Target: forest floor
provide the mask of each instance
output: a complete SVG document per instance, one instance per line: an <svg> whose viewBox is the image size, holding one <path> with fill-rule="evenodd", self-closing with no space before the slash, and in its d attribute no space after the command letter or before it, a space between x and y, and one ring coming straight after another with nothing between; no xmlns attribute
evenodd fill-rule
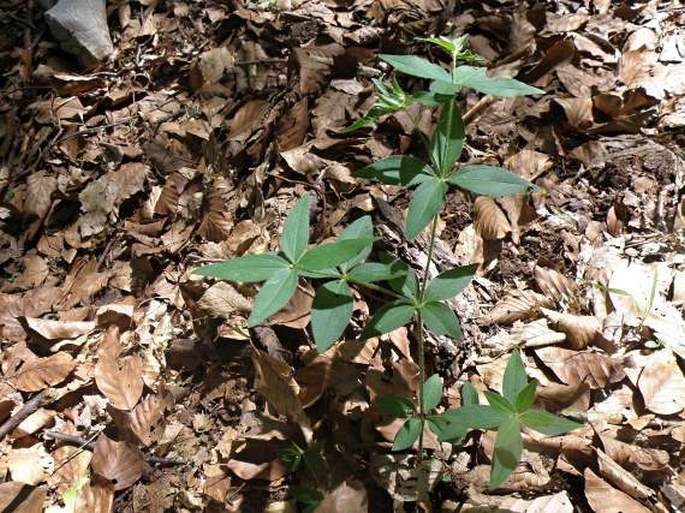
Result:
<svg viewBox="0 0 685 513"><path fill-rule="evenodd" d="M685 231L685 7L681 2L584 0L530 2L422 0L212 1L122 0L108 3L108 23L115 50L105 63L88 70L60 49L47 27L37 2L5 1L0 9L0 339L2 343L0 395L0 510L30 512L312 511L353 513L369 511L665 512L685 510ZM526 196L488 199L452 192L439 226L440 253L448 262L480 264L477 277L455 303L465 340L431 339L426 360L444 378L447 392L441 408L459 406L459 385L469 380L478 390L500 390L508 353L521 347L529 376L539 381L537 406L584 423L584 427L557 438L526 431L521 465L499 490L486 489L495 433L472 433L460 447L425 441L434 463L429 477L431 504L416 504L415 452L392 453L389 447L400 424L379 413L374 398L387 393L411 396L417 388L417 358L412 337L405 329L364 341L355 339L377 301L359 293L347 338L322 355L315 351L308 327L313 288L303 281L287 308L254 330L245 325L257 287L209 280L191 273L202 264L277 248L284 217L298 198L309 193L316 204L312 240L325 240L365 213L374 217L380 245L420 261L425 247L404 241L399 230L408 198L403 190L355 179L354 171L380 158L420 148L407 113L388 116L375 126L344 135L339 131L366 113L374 101L372 79L390 77L377 53L418 54L446 64L446 56L416 38L464 35L494 74L515 78L545 90L544 96L498 99L467 91L461 99L468 135L463 161L501 165L537 184L542 191ZM410 113L429 134L436 114L416 104ZM312 427L314 444L307 448L301 424ZM399 77L407 90L420 88L421 80ZM306 455L298 470L284 458ZM278 413L301 408L297 420Z"/></svg>

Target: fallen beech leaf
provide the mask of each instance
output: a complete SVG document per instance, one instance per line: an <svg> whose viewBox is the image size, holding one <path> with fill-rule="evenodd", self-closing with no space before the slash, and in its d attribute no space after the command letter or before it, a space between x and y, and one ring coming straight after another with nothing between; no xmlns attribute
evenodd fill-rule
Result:
<svg viewBox="0 0 685 513"><path fill-rule="evenodd" d="M34 488L25 483L13 481L0 483L0 511L12 511L26 513L42 513L44 510L44 503L47 495L47 491L46 487L42 486ZM12 506L11 510L8 508Z"/></svg>
<svg viewBox="0 0 685 513"><path fill-rule="evenodd" d="M542 293L552 298L562 304L568 304L575 300L578 288L576 283L557 271L552 269L536 266L534 272L535 283Z"/></svg>
<svg viewBox="0 0 685 513"><path fill-rule="evenodd" d="M600 475L605 478L611 483L619 489L635 499L641 500L649 499L655 495L654 491L642 483L634 476L611 458L600 449L595 448L599 466Z"/></svg>
<svg viewBox="0 0 685 513"><path fill-rule="evenodd" d="M10 449L7 464L13 480L33 485L43 482L53 472L54 466L54 461L51 456L47 453L43 444L39 443L27 448Z"/></svg>
<svg viewBox="0 0 685 513"><path fill-rule="evenodd" d="M624 363L622 358L615 358L600 353L590 352L584 352L580 353L576 351L557 347L537 348L536 354L546 366L550 368L561 381L572 386L579 386L584 381L592 389L600 389L610 384L619 382L626 376L623 369Z"/></svg>
<svg viewBox="0 0 685 513"><path fill-rule="evenodd" d="M233 226L233 213L226 209L229 197L230 187L227 180L223 177L219 177L214 179L209 190L206 194L207 198L202 220L199 230L200 235L209 240L217 242L225 240L228 236Z"/></svg>
<svg viewBox="0 0 685 513"><path fill-rule="evenodd" d="M62 493L67 489L80 480L88 477L89 473L88 468L92 457L92 453L82 448L67 445L58 447L51 453L55 464L55 470L48 478L48 484L56 489L58 493Z"/></svg>
<svg viewBox="0 0 685 513"><path fill-rule="evenodd" d="M519 320L527 320L537 316L540 308L552 306L552 300L545 296L537 293L531 290L512 290L502 299L485 315L479 321L484 324L509 324Z"/></svg>
<svg viewBox="0 0 685 513"><path fill-rule="evenodd" d="M144 463L143 457L139 449L125 441L118 442L108 438L104 433L99 436L95 446L91 462L92 470L102 477L110 481L115 491L123 490L135 484L142 475Z"/></svg>
<svg viewBox="0 0 685 513"><path fill-rule="evenodd" d="M651 510L641 505L640 503L618 489L614 488L599 477L590 469L586 468L584 473L585 483L585 495L590 505L596 513L650 513Z"/></svg>
<svg viewBox="0 0 685 513"><path fill-rule="evenodd" d="M563 108L567 120L570 125L579 130L583 130L593 125L593 113L592 115L593 102L591 98L587 97L588 98L555 98L555 102Z"/></svg>
<svg viewBox="0 0 685 513"><path fill-rule="evenodd" d="M662 350L654 353L643 360L644 366L638 378L637 385L643 398L646 408L657 414L666 415L671 415L682 411L685 406L685 379L674 354L668 350Z"/></svg>
<svg viewBox="0 0 685 513"><path fill-rule="evenodd" d="M137 440L144 446L149 446L160 439L166 426L165 415L167 408L171 407L173 399L168 393L159 393L161 394L148 396L133 408L131 412L110 411L118 427L124 430L130 430Z"/></svg>
<svg viewBox="0 0 685 513"><path fill-rule="evenodd" d="M12 362L17 364L17 367L5 374L5 379L13 386L19 390L26 392L36 392L48 387L56 385L63 381L73 370L76 366L76 362L67 354L63 352L59 352L49 357L32 359L22 362Z"/></svg>
<svg viewBox="0 0 685 513"><path fill-rule="evenodd" d="M232 456L227 463L227 467L242 480L260 479L272 481L280 479L289 473L287 466L279 456L279 449L285 449L291 444L287 441L270 439L266 440L244 439L233 443L234 450Z"/></svg>
<svg viewBox="0 0 685 513"><path fill-rule="evenodd" d="M566 334L555 331L548 327L548 320L543 318L526 324L517 323L512 327L510 335L511 345L515 345L521 347L539 347L558 344L566 340Z"/></svg>
<svg viewBox="0 0 685 513"><path fill-rule="evenodd" d="M123 358L118 358L121 351L118 326L112 325L105 334L98 353L99 359L94 371L94 377L98 388L111 402L114 407L121 410L130 410L135 406L142 394L144 383L142 377L143 363L139 356L130 356Z"/></svg>
<svg viewBox="0 0 685 513"><path fill-rule="evenodd" d="M95 329L95 322L89 321L64 321L48 319L43 319L30 317L26 317L25 320L28 327L42 337L48 340L57 340L74 338L86 334Z"/></svg>
<svg viewBox="0 0 685 513"><path fill-rule="evenodd" d="M367 493L365 488L360 482L353 478L350 478L342 483L334 490L324 498L315 511L315 513L367 513L369 508Z"/></svg>
<svg viewBox="0 0 685 513"><path fill-rule="evenodd" d="M582 316L556 312L545 308L540 308L543 313L555 326L558 329L566 334L567 346L572 349L578 350L586 348L589 345L601 334L602 326L595 316Z"/></svg>
<svg viewBox="0 0 685 513"><path fill-rule="evenodd" d="M74 509L74 513L112 513L114 497L114 491L111 486L99 483L95 483L88 486L84 486L79 489L76 499L76 503Z"/></svg>
<svg viewBox="0 0 685 513"><path fill-rule="evenodd" d="M494 199L486 196L478 196L474 202L475 220L474 224L479 235L486 240L494 240L503 239L507 234L511 233L512 228L506 216L502 210L497 204Z"/></svg>
<svg viewBox="0 0 685 513"><path fill-rule="evenodd" d="M220 281L208 288L197 303L200 308L215 317L219 318L230 319L237 313L242 314L249 313L252 308L252 302L242 294L235 289L230 283L224 281Z"/></svg>

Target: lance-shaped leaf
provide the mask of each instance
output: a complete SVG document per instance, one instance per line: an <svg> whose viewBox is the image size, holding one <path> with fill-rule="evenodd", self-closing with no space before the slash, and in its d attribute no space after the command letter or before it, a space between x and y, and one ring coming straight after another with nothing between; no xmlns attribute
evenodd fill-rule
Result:
<svg viewBox="0 0 685 513"><path fill-rule="evenodd" d="M416 312L414 306L404 301L393 301L383 306L377 311L364 329L362 334L362 338L368 338L374 336L378 336L392 331L408 323Z"/></svg>
<svg viewBox="0 0 685 513"><path fill-rule="evenodd" d="M465 138L465 133L464 124L455 101L452 100L446 103L443 108L441 115L434 133L429 144L429 153L432 164L437 170L439 175L444 177L450 171L461 155Z"/></svg>
<svg viewBox="0 0 685 513"><path fill-rule="evenodd" d="M471 281L478 267L477 265L468 265L451 269L442 273L432 280L428 285L425 292L424 299L432 301L440 301L449 299L460 293Z"/></svg>
<svg viewBox="0 0 685 513"><path fill-rule="evenodd" d="M439 405L442 398L443 380L438 374L434 374L427 379L423 385L422 390L422 398L423 408L426 412L431 410Z"/></svg>
<svg viewBox="0 0 685 513"><path fill-rule="evenodd" d="M419 437L421 433L421 428L422 428L420 419L416 417L410 417L405 422L396 435L392 449L394 451L399 451L407 449L412 446Z"/></svg>
<svg viewBox="0 0 685 513"><path fill-rule="evenodd" d="M287 217L284 223L281 241L281 248L283 252L292 262L296 262L302 255L306 248L309 237L309 195L307 194L299 199Z"/></svg>
<svg viewBox="0 0 685 513"><path fill-rule="evenodd" d="M318 352L324 352L342 335L350 320L353 310L353 298L349 286L344 281L336 280L325 283L317 289L312 305L311 316L312 329Z"/></svg>
<svg viewBox="0 0 685 513"><path fill-rule="evenodd" d="M370 216L363 216L347 226L339 236L337 240L344 240L364 238L367 239L372 240L374 235L373 230L373 223ZM346 270L365 260L368 257L372 250L372 245L368 244L363 250L359 252L355 258L341 265L341 269Z"/></svg>
<svg viewBox="0 0 685 513"><path fill-rule="evenodd" d="M504 373L502 387L503 396L507 399L509 403L514 404L521 391L528 385L528 382L525 368L519 352L516 348L510 356Z"/></svg>
<svg viewBox="0 0 685 513"><path fill-rule="evenodd" d="M465 166L457 172L450 175L448 179L450 183L460 188L480 195L497 196L501 196L518 194L537 191L538 189L535 185L520 177L504 169L497 167L485 165L473 165L469 166Z"/></svg>
<svg viewBox="0 0 685 513"><path fill-rule="evenodd" d="M277 271L286 269L291 265L288 261L281 257L273 253L267 253L255 255L247 255L235 258L229 261L206 265L199 268L193 271L194 274L225 280L247 283L263 281L267 280Z"/></svg>
<svg viewBox="0 0 685 513"><path fill-rule="evenodd" d="M418 297L419 293L419 281L415 271L404 261L395 258L391 260L386 259L386 263L394 270L396 276L388 281L388 283L393 290L407 298L413 299ZM386 257L382 256L383 260Z"/></svg>
<svg viewBox="0 0 685 513"><path fill-rule="evenodd" d="M414 412L414 405L412 401L406 397L394 396L380 396L376 402L378 407L384 414L399 418L407 418Z"/></svg>
<svg viewBox="0 0 685 513"><path fill-rule="evenodd" d="M398 269L391 264L372 262L358 264L346 274L347 280L354 283L365 284L380 281L390 280L397 277L402 274L403 271Z"/></svg>
<svg viewBox="0 0 685 513"><path fill-rule="evenodd" d="M403 55L379 54L379 58L392 66L396 71L413 76L435 80L450 81L450 75L446 70L439 66L430 62L423 58L412 55Z"/></svg>
<svg viewBox="0 0 685 513"><path fill-rule="evenodd" d="M535 94L544 94L545 91L526 84L517 80L508 78L490 77L486 75L486 69L481 67L465 66L458 66L455 71L453 83L457 86L467 87L486 94L504 97L511 97Z"/></svg>
<svg viewBox="0 0 685 513"><path fill-rule="evenodd" d="M279 269L263 284L255 299L253 309L248 319L248 327L254 327L279 310L285 305L295 292L298 281L298 275L295 269Z"/></svg>
<svg viewBox="0 0 685 513"><path fill-rule="evenodd" d="M504 421L498 428L495 444L493 461L489 483L489 488L494 489L501 485L516 468L520 460L523 448L523 444L520 431L521 427L520 422L515 416Z"/></svg>
<svg viewBox="0 0 685 513"><path fill-rule="evenodd" d="M339 266L354 260L361 253L374 243L372 238L357 238L351 239L339 240L335 242L316 246L305 253L297 262L297 267L305 271L320 271Z"/></svg>
<svg viewBox="0 0 685 513"><path fill-rule="evenodd" d="M447 442L458 443L469 430L476 429L487 430L497 428L508 416L488 406L473 404L454 409L450 409L440 415L434 417L439 417L436 427L431 426L431 430L439 437L440 441Z"/></svg>
<svg viewBox="0 0 685 513"><path fill-rule="evenodd" d="M356 176L390 185L399 185L412 186L417 185L431 177L434 173L431 167L414 157L402 155L391 156L369 165L357 171Z"/></svg>
<svg viewBox="0 0 685 513"><path fill-rule="evenodd" d="M505 398L497 393L492 391L486 390L484 394L488 401L491 407L496 410L507 415L516 413L514 406Z"/></svg>
<svg viewBox="0 0 685 513"><path fill-rule="evenodd" d="M433 219L446 203L446 194L448 187L446 183L439 179L432 179L421 184L414 192L408 208L408 215L405 229L407 238L411 240L415 239L421 232Z"/></svg>
<svg viewBox="0 0 685 513"><path fill-rule="evenodd" d="M477 391L471 382L467 382L460 388L462 405L479 405L479 400Z"/></svg>
<svg viewBox="0 0 685 513"><path fill-rule="evenodd" d="M423 319L427 327L436 335L448 335L457 340L461 339L463 335L461 330L460 325L455 313L444 303L432 301L424 304L421 309Z"/></svg>
<svg viewBox="0 0 685 513"><path fill-rule="evenodd" d="M556 436L570 431L582 427L582 424L577 423L542 410L533 409L527 411L521 415L521 421L528 427L534 430L549 436Z"/></svg>

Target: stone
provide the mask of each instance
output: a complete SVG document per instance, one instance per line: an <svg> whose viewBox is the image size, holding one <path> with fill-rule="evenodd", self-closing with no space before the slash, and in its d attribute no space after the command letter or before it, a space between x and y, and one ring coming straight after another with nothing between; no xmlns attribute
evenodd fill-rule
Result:
<svg viewBox="0 0 685 513"><path fill-rule="evenodd" d="M107 23L106 0L59 0L55 5L45 12L46 21L53 35L58 39L65 50L76 55L85 66L92 66L106 58L114 50Z"/></svg>

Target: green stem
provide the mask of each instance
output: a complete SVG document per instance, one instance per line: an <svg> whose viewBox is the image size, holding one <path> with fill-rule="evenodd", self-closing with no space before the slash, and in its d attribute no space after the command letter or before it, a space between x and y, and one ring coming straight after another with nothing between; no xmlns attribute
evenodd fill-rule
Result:
<svg viewBox="0 0 685 513"><path fill-rule="evenodd" d="M416 334L418 346L419 376L419 416L421 424L418 449L418 458L419 472L421 471L423 460L423 437L427 412L424 409L424 384L426 379L425 374L425 346L423 320L421 310L419 310L417 316L417 330ZM421 280L419 298L422 303L428 280L429 272L432 260L437 230L438 220L438 214L433 218L428 246L427 262Z"/></svg>

